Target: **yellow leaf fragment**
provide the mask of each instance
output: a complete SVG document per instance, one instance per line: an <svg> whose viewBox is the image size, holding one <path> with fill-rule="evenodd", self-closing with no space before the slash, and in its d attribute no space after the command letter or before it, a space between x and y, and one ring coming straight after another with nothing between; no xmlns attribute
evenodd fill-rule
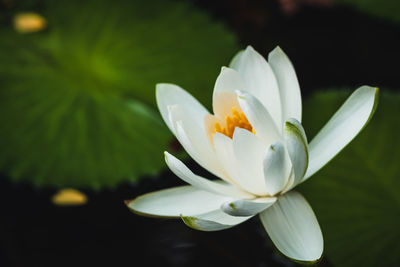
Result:
<svg viewBox="0 0 400 267"><path fill-rule="evenodd" d="M53 204L60 206L71 206L82 205L87 203L87 196L83 193L75 189L71 189L69 188L67 189L63 189L54 195L53 194L52 200Z"/></svg>
<svg viewBox="0 0 400 267"><path fill-rule="evenodd" d="M28 13L21 13L17 14L14 18L14 27L18 32L23 33L28 33L37 32L45 28L47 24L47 23L46 19L42 16L36 13L30 12L26 12Z"/></svg>

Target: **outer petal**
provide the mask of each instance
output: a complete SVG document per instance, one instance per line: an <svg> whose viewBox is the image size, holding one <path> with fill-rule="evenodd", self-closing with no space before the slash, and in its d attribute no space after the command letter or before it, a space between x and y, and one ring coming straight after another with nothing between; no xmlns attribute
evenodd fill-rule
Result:
<svg viewBox="0 0 400 267"><path fill-rule="evenodd" d="M177 104L182 107L188 115L190 117L200 125L204 124L203 122L205 115L209 113L203 105L199 103L196 99L187 92L177 85L164 83L156 84L156 96L157 104L163 119L171 131L175 133L173 125L170 121L169 118L168 106L176 105Z"/></svg>
<svg viewBox="0 0 400 267"><path fill-rule="evenodd" d="M304 176L306 172L308 165L309 160L307 140L305 134L304 129L298 121L294 119L289 119L291 120L285 122L285 137L286 145L292 165L294 174L294 181L292 187L296 186L300 182Z"/></svg>
<svg viewBox="0 0 400 267"><path fill-rule="evenodd" d="M170 119L173 123L175 134L177 138L183 147L193 159L203 167L219 177L223 177L224 173L222 172L208 138L206 130L204 127L204 117L200 125L197 121L192 121L181 107L177 105L173 106L169 106L169 111Z"/></svg>
<svg viewBox="0 0 400 267"><path fill-rule="evenodd" d="M271 68L265 59L250 46L248 46L244 52L236 59L232 66L239 72L245 84L247 91L259 99L269 112L278 127L281 125L282 121L281 107L280 96L277 82L274 74Z"/></svg>
<svg viewBox="0 0 400 267"><path fill-rule="evenodd" d="M274 197L270 197L268 198L257 198L253 200L245 200L241 199L241 200L228 201L224 203L221 205L221 209L226 213L233 216L252 216L257 214L271 206L278 199Z"/></svg>
<svg viewBox="0 0 400 267"><path fill-rule="evenodd" d="M282 121L286 121L290 118L294 118L301 122L302 112L302 106L300 88L295 71L292 64L286 54L282 50L278 45L274 50L270 52L268 57L268 61L274 73L278 83L280 95L282 110Z"/></svg>
<svg viewBox="0 0 400 267"><path fill-rule="evenodd" d="M267 145L274 143L279 140L282 140L280 133L274 122L274 121L269 113L258 99L250 94L245 92L237 91L237 97L241 108L249 121L253 127L255 131L257 136Z"/></svg>
<svg viewBox="0 0 400 267"><path fill-rule="evenodd" d="M167 152L165 152L165 160L168 166L172 172L184 181L190 184L199 189L207 191L212 193L225 195L234 197L243 198L251 198L252 196L236 187L225 183L219 183L215 181L209 180L200 176L196 175L188 168L178 159Z"/></svg>
<svg viewBox="0 0 400 267"><path fill-rule="evenodd" d="M194 216L185 216L184 214L181 216L185 224L194 229L204 231L217 231L226 229L230 228L247 220L252 217L237 217L231 216L225 213L219 209L213 211L206 213Z"/></svg>
<svg viewBox="0 0 400 267"><path fill-rule="evenodd" d="M140 196L135 199L130 201L126 201L126 204L132 211L141 215L161 217L180 217L181 214L194 215L209 212L218 209L221 204L230 199L229 197L219 195L198 189L192 186L181 186L173 188L157 191Z"/></svg>
<svg viewBox="0 0 400 267"><path fill-rule="evenodd" d="M367 86L362 86L355 91L346 101L314 138L309 145L310 151L310 164L304 179L305 180L311 176L326 164L348 144L363 128L372 116L377 106L378 94L378 88L375 88Z"/></svg>
<svg viewBox="0 0 400 267"><path fill-rule="evenodd" d="M285 148L282 143L278 142L269 147L264 156L263 166L264 172L265 181L267 189L270 195L274 195L279 192L283 190L288 181L291 170L292 169L289 157Z"/></svg>
<svg viewBox="0 0 400 267"><path fill-rule="evenodd" d="M280 197L276 203L261 213L260 218L265 228L271 239L278 249L285 255L293 259L301 261L316 261L322 256L323 248L323 237L317 220L313 211L308 203L301 194L292 191Z"/></svg>
<svg viewBox="0 0 400 267"><path fill-rule="evenodd" d="M235 156L237 160L240 174L240 181L236 181L246 190L256 195L263 196L267 195L268 193L265 183L264 175L263 170L263 157L267 146L262 142L253 134L246 130L241 128L236 128L233 137L233 148Z"/></svg>
<svg viewBox="0 0 400 267"><path fill-rule="evenodd" d="M240 51L236 53L236 54L232 59L229 65L229 67L234 69L238 69L240 62L242 56L245 51L246 50L240 50Z"/></svg>

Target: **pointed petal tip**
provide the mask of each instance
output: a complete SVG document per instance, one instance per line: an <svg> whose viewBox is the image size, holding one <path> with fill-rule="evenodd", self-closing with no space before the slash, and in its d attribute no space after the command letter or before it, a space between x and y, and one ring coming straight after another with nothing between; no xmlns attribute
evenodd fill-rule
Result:
<svg viewBox="0 0 400 267"><path fill-rule="evenodd" d="M180 217L185 224L186 225L191 228L197 230L202 230L197 227L196 222L199 220L195 217L191 216L185 216L181 214Z"/></svg>
<svg viewBox="0 0 400 267"><path fill-rule="evenodd" d="M275 143L270 145L269 149L274 152L275 152L280 149L283 148L283 144L279 141Z"/></svg>
<svg viewBox="0 0 400 267"><path fill-rule="evenodd" d="M372 109L369 117L363 128L367 125L372 118L378 106L379 102L379 97L380 89L379 87L375 87L365 86L371 88L373 91L374 89L374 101Z"/></svg>
<svg viewBox="0 0 400 267"><path fill-rule="evenodd" d="M224 225L216 222L202 219L192 216L185 216L181 214L181 218L184 223L189 227L195 230L208 232L215 231L223 230L227 228L228 227Z"/></svg>
<svg viewBox="0 0 400 267"><path fill-rule="evenodd" d="M123 201L125 205L129 207L129 204L134 200L132 199L130 200L125 200Z"/></svg>
<svg viewBox="0 0 400 267"><path fill-rule="evenodd" d="M261 212L271 206L277 199L278 198L272 197L268 198L260 199L256 200L242 200L244 199L238 200L228 201L221 204L221 210L229 215L236 217L246 217L253 216Z"/></svg>
<svg viewBox="0 0 400 267"><path fill-rule="evenodd" d="M155 87L156 87L156 94L162 92L160 91L165 91L170 89L171 87L169 86L177 86L177 85L170 83L157 83Z"/></svg>
<svg viewBox="0 0 400 267"><path fill-rule="evenodd" d="M130 212L136 215L137 215L150 218L175 218L177 217L169 216L165 216L154 214L144 212L137 209L134 206L136 202L141 200L145 195L141 196L139 196L134 199L128 200L124 200L124 204L126 205Z"/></svg>
<svg viewBox="0 0 400 267"><path fill-rule="evenodd" d="M226 202L221 205L220 209L229 215L234 216L239 216L237 217L244 216L248 216L255 215L248 212L247 212L244 210L238 210L240 209L236 206L235 201L229 201L231 202Z"/></svg>
<svg viewBox="0 0 400 267"><path fill-rule="evenodd" d="M245 51L255 51L255 50L251 45L247 45Z"/></svg>
<svg viewBox="0 0 400 267"><path fill-rule="evenodd" d="M281 55L285 55L286 57L286 55L282 49L278 44L269 54L269 56L274 55L280 54Z"/></svg>
<svg viewBox="0 0 400 267"><path fill-rule="evenodd" d="M208 213L191 216L185 216L181 214L181 218L186 225L193 229L207 232L214 231L218 231L230 228L235 226L253 217L234 217L226 214L222 211L218 209Z"/></svg>
<svg viewBox="0 0 400 267"><path fill-rule="evenodd" d="M171 155L166 151L164 151L164 159L167 165L168 165L168 157Z"/></svg>
<svg viewBox="0 0 400 267"><path fill-rule="evenodd" d="M296 119L291 120L290 118L289 120L285 121L285 131L287 131L289 133L295 133L299 132L299 130L297 126L295 121L294 120Z"/></svg>

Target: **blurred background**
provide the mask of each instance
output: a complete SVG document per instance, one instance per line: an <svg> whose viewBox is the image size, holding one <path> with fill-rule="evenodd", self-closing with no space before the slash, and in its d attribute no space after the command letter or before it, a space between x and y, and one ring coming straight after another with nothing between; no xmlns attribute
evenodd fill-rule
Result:
<svg viewBox="0 0 400 267"><path fill-rule="evenodd" d="M319 266L400 266L400 144L398 137L400 118L399 72L400 50L400 3L396 0L220 0L90 0L86 1L18 0L0 0L0 266L201 266L300 266L276 252L257 217L229 230L211 233L199 232L186 227L180 220L153 219L137 216L128 210L123 201L148 192L184 184L166 168L162 151L167 150L183 159L195 173L207 176L206 172L188 157L165 126L156 108L154 92L156 82L178 83L210 109L213 85L222 65L227 65L236 52L250 44L265 57L277 44L285 51L294 64L302 91L304 114L304 127L310 140L333 114L350 93L361 85L379 86L381 92L378 110L369 124L359 136L322 170L299 188L314 209L324 234L325 252Z"/></svg>

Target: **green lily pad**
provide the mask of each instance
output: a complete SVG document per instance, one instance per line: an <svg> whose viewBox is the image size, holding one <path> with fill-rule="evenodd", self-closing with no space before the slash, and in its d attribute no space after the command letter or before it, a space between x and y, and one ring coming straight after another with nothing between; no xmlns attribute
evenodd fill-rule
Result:
<svg viewBox="0 0 400 267"><path fill-rule="evenodd" d="M397 22L400 22L400 2L397 0L387 0L383 1L379 0L337 0L337 2L343 4L347 5L352 6L365 13Z"/></svg>
<svg viewBox="0 0 400 267"><path fill-rule="evenodd" d="M17 33L10 24L0 28L0 124L2 128L0 135L0 170L15 180L32 182L37 185L52 186L94 187L113 186L123 181L133 181L146 174L155 174L165 166L162 151L166 150L172 139L172 135L162 121L155 107L155 84L159 82L176 83L187 89L204 103L209 103L214 81L221 68L237 50L237 44L232 34L205 14L184 1L154 0L121 0L61 1L43 0L34 11L46 18L48 27L40 32L28 34ZM19 6L15 10L24 10Z"/></svg>
<svg viewBox="0 0 400 267"><path fill-rule="evenodd" d="M381 90L381 94L379 104L375 114L364 130L333 160L316 174L298 188L311 204L321 225L325 241L325 254L334 265L344 267L349 266L396 266L400 261L400 245L398 241L400 237L400 182L400 142L398 136L400 121L400 95ZM304 103L304 126L310 140L330 117L341 105L349 94L342 91L329 91L315 94Z"/></svg>

